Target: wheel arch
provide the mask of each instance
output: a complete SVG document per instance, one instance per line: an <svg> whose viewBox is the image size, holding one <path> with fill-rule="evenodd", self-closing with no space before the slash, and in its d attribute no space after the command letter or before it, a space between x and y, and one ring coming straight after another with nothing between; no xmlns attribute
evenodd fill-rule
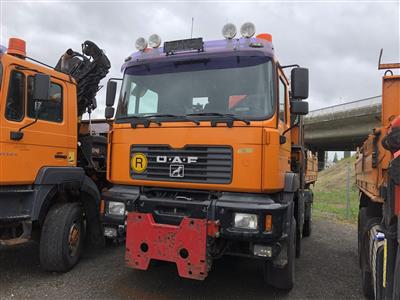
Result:
<svg viewBox="0 0 400 300"><path fill-rule="evenodd" d="M65 195L67 193L78 195L80 187L85 176L84 169L77 167L42 167L38 173L34 182L34 195L32 207L31 217L33 221L37 221L41 226L45 218L50 207L59 200L61 195Z"/></svg>
<svg viewBox="0 0 400 300"><path fill-rule="evenodd" d="M45 167L40 170L35 181L35 189L36 193L32 209L32 219L42 225L49 210L55 203L66 202L78 202L82 205L87 222L87 229L90 234L88 235L94 244L103 243L102 238L103 237L99 211L101 198L100 193L94 181L86 175L83 169L79 167Z"/></svg>

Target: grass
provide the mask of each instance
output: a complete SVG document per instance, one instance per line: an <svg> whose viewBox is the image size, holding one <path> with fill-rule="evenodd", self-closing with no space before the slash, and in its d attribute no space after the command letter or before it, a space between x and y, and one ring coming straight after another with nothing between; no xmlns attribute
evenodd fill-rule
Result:
<svg viewBox="0 0 400 300"><path fill-rule="evenodd" d="M318 180L313 190L314 192L314 201L313 210L314 216L326 218L332 218L353 223L357 223L358 207L358 191L355 185L354 163L355 159L353 156L349 158L340 161L334 166L328 169L321 171L318 175ZM346 189L347 167L350 166L350 176L349 209L348 218L346 218Z"/></svg>

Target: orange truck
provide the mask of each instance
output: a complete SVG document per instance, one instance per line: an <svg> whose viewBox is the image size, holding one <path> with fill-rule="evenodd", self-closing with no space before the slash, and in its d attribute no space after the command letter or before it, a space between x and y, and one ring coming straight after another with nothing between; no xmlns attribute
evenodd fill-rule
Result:
<svg viewBox="0 0 400 300"><path fill-rule="evenodd" d="M302 100L308 98L308 70L295 65L283 66L275 58L271 34L260 34L254 37L255 29L253 23L245 23L241 28L242 38L235 38L236 28L232 23L223 27L224 40L204 41L198 38L167 42L160 48L161 38L153 34L148 40L140 38L135 42L138 51L127 57L122 68L124 75L113 127L109 134L109 144L107 176L113 187L102 194L102 199L127 205L126 263L133 269L147 270L151 259L176 263L180 277L202 280L206 278L214 260L224 255L232 255L258 259L263 264L266 283L282 289L291 289L294 282L295 257L300 255L302 236L311 233L312 191L308 188L316 179L317 164L304 147L302 115L308 114L308 103ZM106 118L112 118L114 114L113 105L116 93L116 81L110 80L107 87ZM284 67L291 67L291 89L284 71ZM305 178L308 169L310 177Z"/></svg>
<svg viewBox="0 0 400 300"><path fill-rule="evenodd" d="M383 64L379 63L379 69L387 69L382 81L382 102L381 127L374 129L372 133L358 150L356 156L356 184L359 190L360 202L358 225L358 250L360 267L362 271L362 284L364 293L368 298L383 299L400 299L400 75L394 75L390 69L400 68L400 64Z"/></svg>
<svg viewBox="0 0 400 300"><path fill-rule="evenodd" d="M70 49L64 54L55 69L26 56L26 43L22 40L11 37L8 48L1 47L0 54L0 247L13 246L34 240L40 243L40 262L43 269L53 271L66 271L72 268L79 260L84 239L96 245L104 242L99 213L100 199L100 189L108 185L105 178L107 138L91 134L90 123L80 121L82 113L91 112L96 106L95 97L100 79L107 74L110 64L106 56L94 43L87 41L82 45L83 55Z"/></svg>

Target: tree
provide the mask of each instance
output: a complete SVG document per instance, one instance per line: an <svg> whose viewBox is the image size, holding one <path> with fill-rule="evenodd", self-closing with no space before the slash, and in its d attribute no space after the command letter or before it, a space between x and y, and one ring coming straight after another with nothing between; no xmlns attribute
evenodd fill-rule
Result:
<svg viewBox="0 0 400 300"><path fill-rule="evenodd" d="M333 162L335 163L339 162L338 161L337 153L335 151Z"/></svg>

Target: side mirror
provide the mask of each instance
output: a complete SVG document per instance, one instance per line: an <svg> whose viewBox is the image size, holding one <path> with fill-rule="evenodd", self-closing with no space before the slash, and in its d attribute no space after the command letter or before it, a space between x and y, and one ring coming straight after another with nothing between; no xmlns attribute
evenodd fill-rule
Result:
<svg viewBox="0 0 400 300"><path fill-rule="evenodd" d="M34 79L34 85L33 98L35 101L38 100L42 100L44 101L49 99L50 81L50 76L45 74L35 74ZM35 111L36 109L36 103L35 105Z"/></svg>
<svg viewBox="0 0 400 300"><path fill-rule="evenodd" d="M298 68L293 68L291 72L291 95L293 99L307 99L308 97L309 85L309 72L307 68L303 68L297 67Z"/></svg>
<svg viewBox="0 0 400 300"><path fill-rule="evenodd" d="M107 106L105 109L105 117L106 119L110 119L113 118L114 114L114 107L110 106Z"/></svg>
<svg viewBox="0 0 400 300"><path fill-rule="evenodd" d="M112 107L114 105L116 93L117 87L117 83L118 82L109 80L107 84L106 102L106 106L108 107Z"/></svg>
<svg viewBox="0 0 400 300"><path fill-rule="evenodd" d="M309 111L309 107L308 102L304 101L292 100L290 103L290 112L295 115L307 115Z"/></svg>

